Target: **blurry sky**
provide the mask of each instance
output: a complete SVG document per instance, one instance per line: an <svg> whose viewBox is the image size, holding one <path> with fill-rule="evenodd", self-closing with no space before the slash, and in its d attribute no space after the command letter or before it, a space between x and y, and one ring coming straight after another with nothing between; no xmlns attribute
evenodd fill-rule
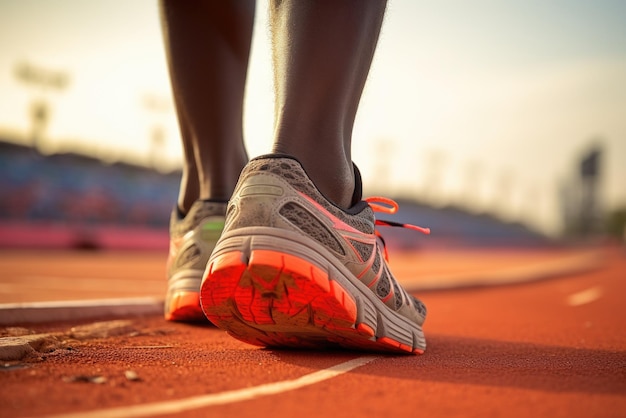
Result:
<svg viewBox="0 0 626 418"><path fill-rule="evenodd" d="M496 213L506 218L526 221L549 233L559 230L558 185L575 174L577 159L598 140L605 149L602 193L609 208L626 203L626 0L451 1L391 0L373 65L355 127L353 156L371 189L394 194L418 194L440 204L463 203L471 208ZM153 128L158 125L165 131L164 169L180 165L181 148L170 93L156 0L0 0L0 134L26 140L30 129L29 106L33 99L44 98L54 107L43 148L49 152L72 149L100 155L110 161L121 160L148 163ZM251 157L269 151L273 119L271 73L265 1L259 1L246 104L245 134ZM14 69L20 61L69 74L70 82L64 90L44 90L17 81Z"/></svg>

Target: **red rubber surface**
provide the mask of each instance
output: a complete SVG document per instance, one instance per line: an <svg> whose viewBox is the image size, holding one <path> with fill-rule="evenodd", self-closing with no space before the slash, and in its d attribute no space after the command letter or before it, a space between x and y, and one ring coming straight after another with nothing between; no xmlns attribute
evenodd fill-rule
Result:
<svg viewBox="0 0 626 418"><path fill-rule="evenodd" d="M418 415L432 417L622 417L626 408L626 317L623 313L626 288L626 257L623 249L610 249L605 252L605 264L601 270L538 282L510 286L419 294L430 310L425 330L429 348L423 356L385 356L343 375L298 390L227 405L205 408L173 415L184 417L252 417L389 416ZM168 322L159 316L132 319L133 331L101 339L77 340L68 336L65 348L20 362L6 362L0 374L0 416L20 417L95 410L106 407L136 405L244 388L297 378L362 355L355 352L319 352L263 349L242 343L211 327ZM72 270L87 283L96 273L111 272L111 291L119 292L147 271L163 272L163 257L122 256L122 262L98 264L98 257L58 252L51 261L37 271L37 258L18 269L17 261L27 259L27 254L4 261L3 295L12 294L19 285L29 286L31 294L37 293L37 277L72 277ZM52 331L67 332L76 322L25 326L37 332ZM570 304L573 296L595 289L596 298L579 305ZM107 380L101 384L71 380L81 376L102 376ZM135 370L140 380L127 380L124 371ZM459 259L450 258L448 264L462 270ZM415 256L428 264L428 254ZM480 255L473 251L471 258L475 264ZM38 288L51 289L51 281ZM18 277L11 286L6 281Z"/></svg>

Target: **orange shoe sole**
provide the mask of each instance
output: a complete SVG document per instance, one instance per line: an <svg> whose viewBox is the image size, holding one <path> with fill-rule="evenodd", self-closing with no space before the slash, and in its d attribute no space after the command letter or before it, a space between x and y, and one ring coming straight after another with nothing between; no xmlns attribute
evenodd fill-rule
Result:
<svg viewBox="0 0 626 418"><path fill-rule="evenodd" d="M359 301L336 281L331 279L327 271L303 259L283 252L270 250L253 250L248 260L242 252L234 251L221 254L211 261L201 288L200 301L203 310L208 319L220 328L224 329L235 338L254 345L305 348L333 348L342 347L361 350L422 354L423 350L403 344L384 335L376 335L376 324L369 325L359 321Z"/></svg>
<svg viewBox="0 0 626 418"><path fill-rule="evenodd" d="M200 296L198 292L188 291L178 291L168 296L168 304L167 309L164 314L166 320L184 322L195 322L208 321L200 305Z"/></svg>

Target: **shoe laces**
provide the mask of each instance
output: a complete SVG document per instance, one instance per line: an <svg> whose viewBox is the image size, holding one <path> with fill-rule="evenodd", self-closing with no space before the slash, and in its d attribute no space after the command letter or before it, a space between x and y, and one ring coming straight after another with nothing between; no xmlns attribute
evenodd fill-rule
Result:
<svg viewBox="0 0 626 418"><path fill-rule="evenodd" d="M394 214L399 210L399 205L393 200L385 197L377 196L373 196L364 199L370 206L374 212L390 214ZM375 219L375 225L381 226L400 227L417 231L426 235L430 235L430 228L427 228L415 225L385 220ZM389 262L388 254L384 239L378 230L375 230L375 233L382 243L385 259Z"/></svg>

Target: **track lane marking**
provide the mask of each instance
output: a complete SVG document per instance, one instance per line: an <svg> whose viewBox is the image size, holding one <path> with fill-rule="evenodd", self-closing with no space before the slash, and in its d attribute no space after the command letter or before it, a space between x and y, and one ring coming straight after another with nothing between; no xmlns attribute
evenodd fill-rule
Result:
<svg viewBox="0 0 626 418"><path fill-rule="evenodd" d="M112 418L126 418L152 416L178 413L210 406L221 405L244 401L289 391L314 384L340 375L371 362L380 357L374 356L363 356L294 379L265 384L253 387L198 396L177 400L120 407L49 416L48 418L99 418L103 417Z"/></svg>
<svg viewBox="0 0 626 418"><path fill-rule="evenodd" d="M163 314L163 300L159 298L147 297L131 297L129 298L118 298L39 302L9 303L0 303L0 325L7 325L24 322L36 323L94 318L108 316L129 316Z"/></svg>
<svg viewBox="0 0 626 418"><path fill-rule="evenodd" d="M584 305L593 302L601 297L603 293L603 289L599 286L595 286L585 290L572 294L567 297L567 305L574 307Z"/></svg>

